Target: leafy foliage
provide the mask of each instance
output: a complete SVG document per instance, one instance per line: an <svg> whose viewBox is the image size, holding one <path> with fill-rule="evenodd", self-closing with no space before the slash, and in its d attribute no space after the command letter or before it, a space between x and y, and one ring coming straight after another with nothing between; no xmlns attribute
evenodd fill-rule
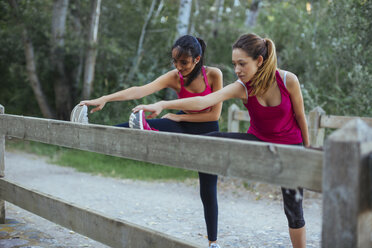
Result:
<svg viewBox="0 0 372 248"><path fill-rule="evenodd" d="M306 12L304 1L278 1L266 3L265 10L261 12L258 30L264 30L276 43L279 59L279 66L297 74L303 87L303 93L307 110L310 110L316 106L320 106L325 109L327 113L343 115L372 116L372 90L371 85L372 75L371 68L372 48L370 44L372 32L371 24L372 14L372 1L353 1L341 0L339 1L321 1L313 2L311 13Z"/></svg>
<svg viewBox="0 0 372 248"><path fill-rule="evenodd" d="M216 8L214 0L198 1L194 0L192 17L190 21L190 33L204 39L207 44L206 65L219 67L224 72L224 85L229 84L236 79L231 63L231 44L243 33L253 32L273 39L277 47L280 68L294 72L300 78L307 112L316 106L322 106L329 114L372 116L372 61L371 35L372 25L372 2L364 0L297 1L293 0L273 1L266 0L260 1L259 13L256 26L247 27L245 23L249 9L253 1L241 1L225 0L221 9ZM95 75L93 98L136 85L146 84L172 68L170 61L170 48L176 37L176 24L179 7L178 1L164 1L164 5L160 8L158 3L147 30L139 69L131 81L127 81L128 73L136 56L141 30L152 0L102 1L98 39L98 51ZM21 40L21 29L12 15L11 7L6 2L0 1L0 101L5 107L7 113L42 116L37 104L27 78L23 46ZM50 39L53 2L36 0L34 1L19 1L20 13L29 30L30 36L34 46L38 75L50 103L54 103L53 79L50 62ZM90 0L70 1L66 24L65 47L65 70L71 81L77 81L73 93L76 103L80 100L82 77L78 72L86 46L86 37L89 24L89 12ZM115 124L126 121L131 109L137 104L154 102L165 98L166 92L162 91L141 100L107 104L104 110L90 116L92 122L106 124ZM220 120L221 129L226 131L227 121L227 107L234 102L242 106L239 100L231 100L223 104L223 113ZM311 3L311 13L306 10L306 2Z"/></svg>

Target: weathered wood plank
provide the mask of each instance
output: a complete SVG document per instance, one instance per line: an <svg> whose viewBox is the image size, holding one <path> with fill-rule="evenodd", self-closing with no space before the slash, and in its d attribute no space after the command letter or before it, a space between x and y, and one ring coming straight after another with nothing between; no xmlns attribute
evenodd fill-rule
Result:
<svg viewBox="0 0 372 248"><path fill-rule="evenodd" d="M372 152L372 128L359 119L352 121L339 130L330 135L325 145L325 154L323 169L323 210L322 247L331 247L346 248L351 247L368 248L372 247L372 222L372 213L369 203L371 195L369 191L368 164L367 156Z"/></svg>
<svg viewBox="0 0 372 248"><path fill-rule="evenodd" d="M22 208L60 225L107 245L111 247L126 248L161 248L165 247L174 248L194 248L199 246L170 236L123 220L114 219L89 209L80 207L72 203L68 203L63 200L40 192L27 189L19 185L4 178L0 179L0 192L1 198Z"/></svg>
<svg viewBox="0 0 372 248"><path fill-rule="evenodd" d="M326 115L322 115L320 121L320 127L327 128L340 128L346 124L348 122L352 120L359 119L360 119L370 126L372 126L372 118L365 117L347 116L342 116Z"/></svg>
<svg viewBox="0 0 372 248"><path fill-rule="evenodd" d="M4 177L5 165L5 136L1 134L0 135L0 178ZM4 199L0 198L0 224L4 224L5 222L5 204ZM0 115L3 115L4 113L4 108L1 104L0 106ZM1 129L1 125L0 127Z"/></svg>
<svg viewBox="0 0 372 248"><path fill-rule="evenodd" d="M320 127L320 121L321 117L325 114L325 111L320 107L316 107L311 111L309 112L308 119L309 138L310 144L313 147L322 147L324 142L324 138L325 130L324 128Z"/></svg>
<svg viewBox="0 0 372 248"><path fill-rule="evenodd" d="M2 134L0 134L0 177L2 177L4 176L5 164L5 136ZM4 113L4 108L1 104L0 106L0 115L3 115ZM1 125L0 127L1 129Z"/></svg>
<svg viewBox="0 0 372 248"><path fill-rule="evenodd" d="M99 125L84 125L62 121L7 115L0 116L1 133L12 137L40 142L127 158L220 175L247 179L270 183L292 188L301 187L316 191L321 191L322 165L322 152L293 146L277 145L259 142L252 142L220 138L162 132L153 132L122 128ZM200 156L201 151L209 156Z"/></svg>
<svg viewBox="0 0 372 248"><path fill-rule="evenodd" d="M235 104L233 104L229 107L228 112L228 131L231 132L239 132L239 120L238 120L234 117L235 111L239 111L239 107Z"/></svg>

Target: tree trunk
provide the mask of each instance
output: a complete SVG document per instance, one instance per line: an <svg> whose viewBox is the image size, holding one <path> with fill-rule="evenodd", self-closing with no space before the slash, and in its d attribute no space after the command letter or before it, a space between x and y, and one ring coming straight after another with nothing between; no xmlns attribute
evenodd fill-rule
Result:
<svg viewBox="0 0 372 248"><path fill-rule="evenodd" d="M64 61L64 39L66 16L67 14L68 0L55 0L53 8L52 27L51 54L51 60L54 82L55 102L56 104L57 118L63 120L68 120L69 118L72 107L71 94L71 87L68 80L65 72Z"/></svg>
<svg viewBox="0 0 372 248"><path fill-rule="evenodd" d="M88 99L90 96L92 91L93 85L95 67L97 51L97 47L98 31L100 11L101 4L101 0L92 1L90 29L89 34L88 47L85 60L84 73L83 89L82 96L83 99Z"/></svg>
<svg viewBox="0 0 372 248"><path fill-rule="evenodd" d="M246 19L245 23L246 27L254 27L256 24L258 14L259 10L259 8L261 0L253 0L253 1L251 4L250 9L246 11Z"/></svg>
<svg viewBox="0 0 372 248"><path fill-rule="evenodd" d="M183 35L186 35L188 32L190 20L191 11L192 7L192 0L180 0L180 5L178 14L177 31L177 38Z"/></svg>
<svg viewBox="0 0 372 248"><path fill-rule="evenodd" d="M200 9L198 0L195 0L194 3L195 9L193 13L193 15L191 19L193 19L190 22L190 29L189 27L190 32L188 33L193 34L195 33L195 20L197 20L200 13Z"/></svg>
<svg viewBox="0 0 372 248"><path fill-rule="evenodd" d="M159 4L156 12L154 16L156 19L158 17L160 13L164 6L164 0L161 0Z"/></svg>
<svg viewBox="0 0 372 248"><path fill-rule="evenodd" d="M137 52L135 57L133 61L133 64L128 74L127 81L131 81L133 78L138 69L140 63L142 59L143 53L143 46L145 35L146 35L147 27L150 21L154 11L157 0L153 0L146 18L143 27L142 25L142 29L140 37L138 44Z"/></svg>
<svg viewBox="0 0 372 248"><path fill-rule="evenodd" d="M39 106L44 117L50 119L55 118L55 113L53 113L51 109L43 92L36 70L36 65L34 56L34 52L33 45L27 34L27 30L24 26L22 33L22 38L25 50L26 64L28 77L32 88Z"/></svg>
<svg viewBox="0 0 372 248"><path fill-rule="evenodd" d="M28 36L26 27L18 13L18 6L15 0L9 0L9 5L12 7L14 15L18 23L22 28L22 40L24 48L26 60L27 75L32 89L33 91L39 107L44 117L50 119L56 117L49 105L46 98L37 75L36 66L34 55L33 45L31 41Z"/></svg>
<svg viewBox="0 0 372 248"><path fill-rule="evenodd" d="M224 6L224 0L216 0L216 8L217 12L214 16L213 27L213 36L215 39L218 35L218 26L221 20L221 16L223 12Z"/></svg>
<svg viewBox="0 0 372 248"><path fill-rule="evenodd" d="M71 79L71 93L73 102L77 102L80 98L80 95L78 95L79 85L82 80L82 75L84 59L84 50L80 45L79 53L75 55L74 56L74 61L78 61L78 63L76 67L75 65L69 75ZM70 9L71 14L73 31L75 36L75 39L79 41L83 41L85 39L84 32L81 21L80 16L81 15L80 8L80 2L76 0L75 4L76 6Z"/></svg>

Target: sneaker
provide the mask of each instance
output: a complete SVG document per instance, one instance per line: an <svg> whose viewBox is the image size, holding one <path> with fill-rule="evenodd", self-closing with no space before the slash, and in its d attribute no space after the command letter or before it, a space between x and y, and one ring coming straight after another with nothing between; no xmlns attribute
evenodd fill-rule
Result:
<svg viewBox="0 0 372 248"><path fill-rule="evenodd" d="M75 106L71 113L70 117L70 121L73 122L85 124L88 124L88 109L86 105L79 105L79 104Z"/></svg>
<svg viewBox="0 0 372 248"><path fill-rule="evenodd" d="M220 248L220 247L217 243L213 243L208 247L211 248Z"/></svg>
<svg viewBox="0 0 372 248"><path fill-rule="evenodd" d="M131 128L145 130L153 130L149 125L146 120L145 117L145 113L142 111L144 110L139 110L138 112L134 113L131 114L129 120L129 127Z"/></svg>

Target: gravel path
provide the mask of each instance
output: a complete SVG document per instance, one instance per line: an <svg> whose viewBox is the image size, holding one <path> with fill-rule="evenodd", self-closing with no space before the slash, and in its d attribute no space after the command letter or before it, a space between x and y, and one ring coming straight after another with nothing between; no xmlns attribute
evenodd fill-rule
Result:
<svg viewBox="0 0 372 248"><path fill-rule="evenodd" d="M73 169L49 164L46 158L14 151L7 151L5 156L6 162L5 176L22 185L66 200L103 213L107 215L154 229L207 247L206 233L198 187L198 180L188 180L184 182L152 182L133 180L108 178L77 172ZM235 179L220 178L218 187L219 211L219 242L222 248L253 247L290 247L287 225L282 206L281 196L278 187L255 183L249 184L249 187L243 187L243 182ZM107 247L99 243L77 234L25 211L7 202L7 218L12 218L26 222L30 225L53 238L53 247ZM321 229L321 195L305 191L304 210L307 223L307 231L308 247L320 247Z"/></svg>

